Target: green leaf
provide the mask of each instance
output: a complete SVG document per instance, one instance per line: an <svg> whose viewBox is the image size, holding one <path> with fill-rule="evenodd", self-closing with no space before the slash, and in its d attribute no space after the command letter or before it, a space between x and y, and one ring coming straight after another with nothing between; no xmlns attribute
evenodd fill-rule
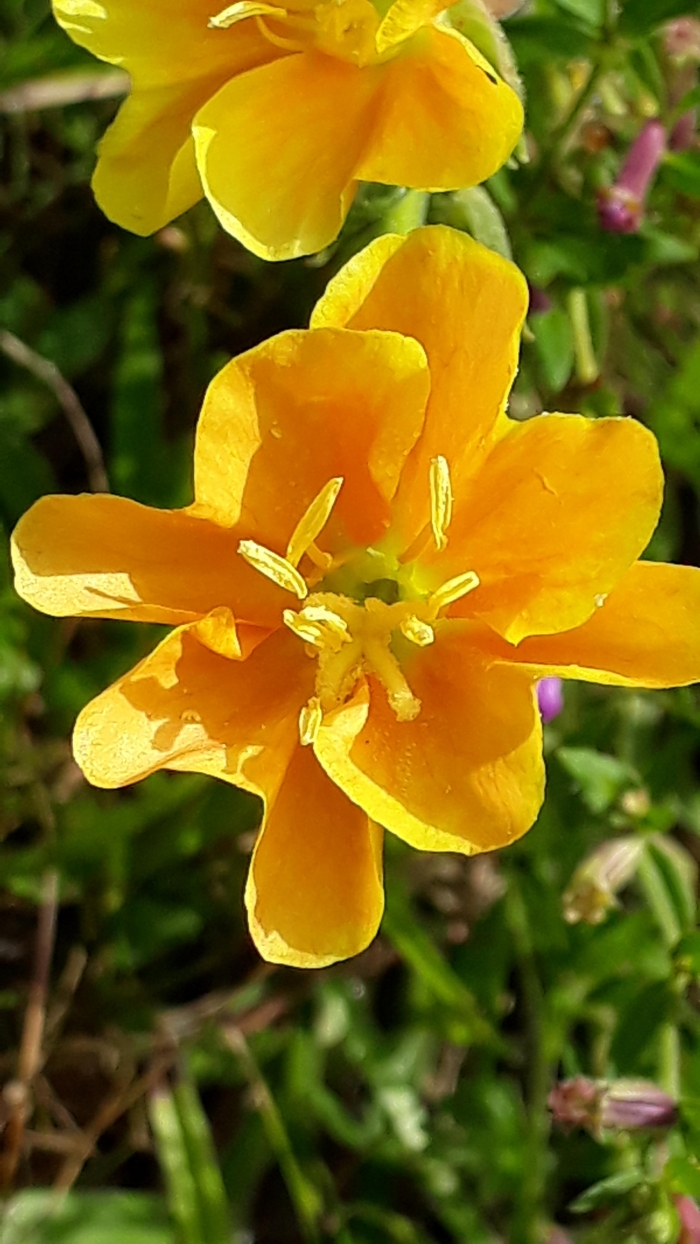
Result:
<svg viewBox="0 0 700 1244"><path fill-rule="evenodd" d="M17 1194L5 1205L0 1230L0 1244L176 1244L174 1233L168 1222L165 1205L161 1198L147 1194L128 1192L71 1193L61 1201L49 1190L30 1189Z"/></svg>
<svg viewBox="0 0 700 1244"><path fill-rule="evenodd" d="M664 1180L668 1185L673 1193L690 1196L700 1201L700 1167L685 1156L677 1156L669 1159L664 1168Z"/></svg>
<svg viewBox="0 0 700 1244"><path fill-rule="evenodd" d="M571 1203L568 1208L573 1212L583 1214L623 1197L646 1181L642 1169L632 1169L617 1173L602 1180L593 1185Z"/></svg>
<svg viewBox="0 0 700 1244"><path fill-rule="evenodd" d="M664 180L668 182L674 189L686 195L696 198L700 197L700 152L694 151L669 153L664 160L662 167Z"/></svg>
<svg viewBox="0 0 700 1244"><path fill-rule="evenodd" d="M697 906L696 896L697 888L697 867L693 859L683 846L674 839L666 836L658 836L648 842L647 849L661 876L670 902L674 910L680 932L688 932L695 927Z"/></svg>
<svg viewBox="0 0 700 1244"><path fill-rule="evenodd" d="M589 809L597 815L607 810L630 783L639 783L639 777L633 767L613 756L604 754L589 748L578 748L562 747L557 752L557 758L564 768L574 779L582 798Z"/></svg>
<svg viewBox="0 0 700 1244"><path fill-rule="evenodd" d="M664 22L676 17L684 16L695 11L692 0L625 0L619 24L621 32L635 36L642 35Z"/></svg>

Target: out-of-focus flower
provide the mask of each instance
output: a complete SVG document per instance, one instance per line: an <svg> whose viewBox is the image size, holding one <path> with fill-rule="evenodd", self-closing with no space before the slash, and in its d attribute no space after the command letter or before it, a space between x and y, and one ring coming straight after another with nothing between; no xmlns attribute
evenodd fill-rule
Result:
<svg viewBox="0 0 700 1244"><path fill-rule="evenodd" d="M644 849L644 839L638 835L628 835L601 844L578 866L563 896L563 912L565 920L572 924L582 921L592 925L602 923L613 909L618 906L617 894L634 877Z"/></svg>
<svg viewBox="0 0 700 1244"><path fill-rule="evenodd" d="M374 937L382 912L381 825L418 848L473 853L507 845L530 828L542 801L544 777L536 682L551 675L629 686L668 686L700 679L700 570L637 560L658 521L663 479L653 434L633 420L546 414L519 424L504 413L529 295L516 267L457 231L435 227L378 239L337 274L313 313L311 331L286 332L229 363L209 387L196 435L194 504L182 511L158 511L115 496L47 497L18 523L12 543L17 586L21 596L47 613L156 621L176 628L147 659L82 710L73 736L76 759L90 781L109 788L128 784L160 768L206 772L259 794L266 805L245 896L254 939L265 958L302 966L320 965L357 953Z"/></svg>
<svg viewBox="0 0 700 1244"><path fill-rule="evenodd" d="M537 696L539 709L543 722L547 724L553 720L562 712L564 705L562 681L560 677L550 677L540 680L537 686Z"/></svg>
<svg viewBox="0 0 700 1244"><path fill-rule="evenodd" d="M700 1244L700 1209L694 1200L687 1196L679 1196L674 1199L678 1214L681 1228L678 1244Z"/></svg>
<svg viewBox="0 0 700 1244"><path fill-rule="evenodd" d="M548 1104L555 1122L567 1132L581 1126L597 1137L605 1130L637 1131L673 1127L677 1121L678 1113L675 1101L654 1083L642 1080L620 1080L609 1082L579 1076L559 1083L549 1093Z"/></svg>
<svg viewBox="0 0 700 1244"><path fill-rule="evenodd" d="M676 152L682 152L688 150L694 146L697 136L697 110L693 108L684 113L677 121L671 133L669 140L669 150Z"/></svg>
<svg viewBox="0 0 700 1244"><path fill-rule="evenodd" d="M620 173L613 185L599 192L597 205L600 225L604 230L619 233L637 233L643 219L646 197L666 149L667 139L666 129L659 121L653 120L646 124L631 146Z"/></svg>
<svg viewBox="0 0 700 1244"><path fill-rule="evenodd" d="M224 228L262 258L280 260L321 250L337 236L360 180L431 190L451 190L480 183L504 164L520 136L523 116L520 101L471 42L449 25L449 1L399 0L387 7L364 0L286 0L240 0L224 8L199 0L180 0L172 7L155 0L54 0L54 15L70 36L99 57L129 70L133 91L102 141L93 184L98 201L109 218L138 234L152 234L206 195Z"/></svg>
<svg viewBox="0 0 700 1244"><path fill-rule="evenodd" d="M689 17L682 17L667 23L664 34L664 43L667 53L676 60L683 62L700 62L700 19Z"/></svg>

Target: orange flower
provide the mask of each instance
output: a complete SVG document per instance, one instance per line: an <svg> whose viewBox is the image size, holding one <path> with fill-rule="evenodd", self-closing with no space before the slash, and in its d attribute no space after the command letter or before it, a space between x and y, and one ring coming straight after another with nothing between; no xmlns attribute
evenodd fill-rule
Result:
<svg viewBox="0 0 700 1244"><path fill-rule="evenodd" d="M196 0L52 0L56 18L73 39L104 60L123 66L131 75L133 91L103 139L93 185L99 203L109 218L138 234L151 234L206 195L224 228L262 258L280 260L321 250L337 236L360 180L446 191L479 183L494 173L511 154L522 128L522 108L516 95L497 75L472 44L448 24L444 12L455 0L397 0L389 6L369 0L291 0L283 5L265 0L239 0L226 8Z"/></svg>
<svg viewBox="0 0 700 1244"><path fill-rule="evenodd" d="M176 627L152 654L84 709L75 727L75 756L90 782L116 788L162 768L210 773L261 796L266 808L245 894L253 936L263 957L300 966L319 966L356 953L374 937L382 913L381 825L420 849L477 852L505 846L531 827L542 801L544 775L535 683L549 675L650 688L700 679L700 570L637 561L657 522L663 482L652 433L633 420L549 414L518 424L504 414L528 298L524 280L513 266L456 231L426 227L406 237L383 236L339 272L314 312L311 330L286 332L227 364L209 387L196 436L195 503L184 511L157 511L114 496L46 497L19 522L12 545L19 592L46 613L156 620Z"/></svg>

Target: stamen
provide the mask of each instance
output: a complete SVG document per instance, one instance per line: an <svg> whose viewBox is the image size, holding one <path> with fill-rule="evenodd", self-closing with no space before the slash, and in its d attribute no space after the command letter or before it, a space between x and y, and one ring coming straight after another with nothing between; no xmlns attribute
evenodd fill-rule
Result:
<svg viewBox="0 0 700 1244"><path fill-rule="evenodd" d="M305 599L308 594L308 588L302 576L289 561L277 554L252 540L241 540L238 546L238 552L248 563L280 587L294 594L300 599Z"/></svg>
<svg viewBox="0 0 700 1244"><path fill-rule="evenodd" d="M299 639L318 648L323 648L323 629L316 623L304 620L302 614L290 609L285 609L282 614L284 623Z"/></svg>
<svg viewBox="0 0 700 1244"><path fill-rule="evenodd" d="M435 633L432 626L414 615L408 615L401 620L399 629L406 638L413 643L421 647L427 646L433 643L435 639Z"/></svg>
<svg viewBox="0 0 700 1244"><path fill-rule="evenodd" d="M326 606L322 605L307 605L301 611L301 616L310 621L324 625L343 642L347 642L350 638L347 623L341 616Z"/></svg>
<svg viewBox="0 0 700 1244"><path fill-rule="evenodd" d="M432 616L436 616L439 611L466 595L479 586L480 580L477 574L471 570L448 580L433 592L428 601Z"/></svg>
<svg viewBox="0 0 700 1244"><path fill-rule="evenodd" d="M301 745L306 746L313 744L318 734L323 718L323 710L319 699L315 695L301 710L299 717L299 733Z"/></svg>
<svg viewBox="0 0 700 1244"><path fill-rule="evenodd" d="M286 560L294 567L298 566L301 559L320 534L328 521L343 483L343 477L335 477L328 481L312 501L294 530L286 549Z"/></svg>
<svg viewBox="0 0 700 1244"><path fill-rule="evenodd" d="M412 692L396 659L389 649L388 644L379 639L366 639L364 646L364 652L368 663L386 689L390 706L395 713L398 721L402 722L414 720L420 712L421 702Z"/></svg>
<svg viewBox="0 0 700 1244"><path fill-rule="evenodd" d="M257 0L239 0L209 19L208 28L225 29L246 18L253 16L258 17L265 16L286 17L286 10Z"/></svg>
<svg viewBox="0 0 700 1244"><path fill-rule="evenodd" d="M447 545L447 530L452 519L453 496L448 462L443 455L439 455L431 460L429 478L431 506L431 526L438 551L442 551Z"/></svg>
<svg viewBox="0 0 700 1244"><path fill-rule="evenodd" d="M319 649L327 649L333 652L338 652L342 646L351 640L346 623L332 611L324 606L308 606L298 612L289 609L283 610L283 620L290 630L306 643L310 644Z"/></svg>

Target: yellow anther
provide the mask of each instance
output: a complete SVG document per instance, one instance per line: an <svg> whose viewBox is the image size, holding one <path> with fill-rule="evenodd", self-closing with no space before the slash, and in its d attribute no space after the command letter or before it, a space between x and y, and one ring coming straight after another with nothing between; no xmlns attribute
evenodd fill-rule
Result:
<svg viewBox="0 0 700 1244"><path fill-rule="evenodd" d="M431 526L438 551L442 551L447 545L447 531L452 518L453 496L448 462L443 455L439 455L431 460L429 477L431 508Z"/></svg>
<svg viewBox="0 0 700 1244"><path fill-rule="evenodd" d="M300 599L305 599L308 594L308 589L305 581L296 568L286 559L252 540L241 540L238 546L238 552L250 565L280 587L294 594Z"/></svg>
<svg viewBox="0 0 700 1244"><path fill-rule="evenodd" d="M472 570L448 580L432 593L428 602L434 617L441 610L469 593L479 586L480 582L478 575Z"/></svg>
<svg viewBox="0 0 700 1244"><path fill-rule="evenodd" d="M209 19L208 28L225 29L248 17L286 17L286 10L257 0L239 0Z"/></svg>
<svg viewBox="0 0 700 1244"><path fill-rule="evenodd" d="M401 620L400 625L400 629L403 635L411 642L421 647L427 646L433 643L435 639L435 633L432 626L414 615L408 615Z"/></svg>
<svg viewBox="0 0 700 1244"><path fill-rule="evenodd" d="M300 612L300 616L311 622L320 624L339 637L343 643L350 640L347 624L342 617L331 609L322 605L306 605Z"/></svg>
<svg viewBox="0 0 700 1244"><path fill-rule="evenodd" d="M343 477L335 477L327 482L310 504L294 530L286 549L286 559L293 567L297 567L302 557L314 543L328 521L343 483Z"/></svg>
<svg viewBox="0 0 700 1244"><path fill-rule="evenodd" d="M351 639L345 622L330 610L322 606L304 608L298 612L290 609L283 610L283 621L292 632L305 642L319 649L325 649L336 652Z"/></svg>
<svg viewBox="0 0 700 1244"><path fill-rule="evenodd" d="M285 609L282 616L284 624L299 638L304 642L319 648L323 647L323 628L316 623L304 619L301 614L291 609Z"/></svg>
<svg viewBox="0 0 700 1244"><path fill-rule="evenodd" d="M319 699L315 695L301 710L299 717L299 738L302 746L308 746L314 743L318 734L323 718L323 710Z"/></svg>

